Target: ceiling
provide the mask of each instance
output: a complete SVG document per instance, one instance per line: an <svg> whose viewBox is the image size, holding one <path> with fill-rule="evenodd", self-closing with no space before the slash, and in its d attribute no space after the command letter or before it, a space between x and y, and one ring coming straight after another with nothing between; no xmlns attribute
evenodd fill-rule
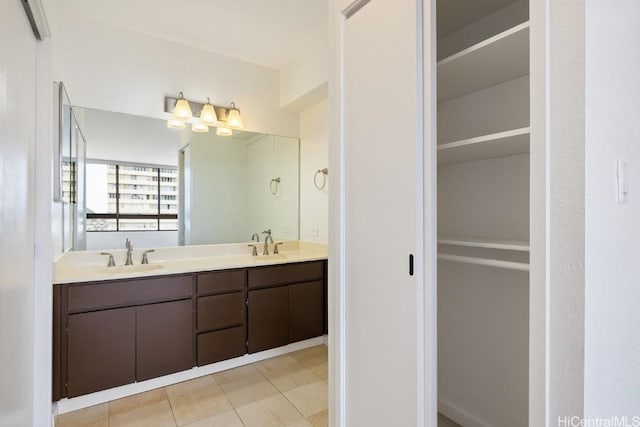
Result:
<svg viewBox="0 0 640 427"><path fill-rule="evenodd" d="M190 46L272 68L281 69L303 56L311 50L326 49L328 34L328 0L170 0L65 0L65 7L77 15Z"/></svg>

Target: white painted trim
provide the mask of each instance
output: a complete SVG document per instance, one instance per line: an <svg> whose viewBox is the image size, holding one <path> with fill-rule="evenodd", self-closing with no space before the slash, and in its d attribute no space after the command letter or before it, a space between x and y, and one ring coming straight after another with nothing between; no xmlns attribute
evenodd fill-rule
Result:
<svg viewBox="0 0 640 427"><path fill-rule="evenodd" d="M344 180L345 172L344 151L344 128L341 115L343 108L343 38L345 17L342 13L341 0L331 0L329 4L330 69L329 88L329 159L328 166L332 173L332 178L329 182L329 221L330 225L328 255L331 261L328 265L328 286L329 368L329 425L336 427L346 427L347 406L346 399L346 336L345 273L344 269L345 239L344 227L345 219L345 191Z"/></svg>
<svg viewBox="0 0 640 427"><path fill-rule="evenodd" d="M436 0L423 0L422 16L423 82L423 164L424 169L423 184L423 251L423 290L424 308L423 329L425 350L424 355L424 382L425 386L424 405L425 427L438 427L438 376L437 353L437 251L437 52L436 21Z"/></svg>
<svg viewBox="0 0 640 427"><path fill-rule="evenodd" d="M443 399L440 399L438 403L439 410L443 415L462 426L467 427L490 427L489 425L474 417L457 406L450 402Z"/></svg>
<svg viewBox="0 0 640 427"><path fill-rule="evenodd" d="M157 378L118 387L73 398L60 400L56 405L55 414L61 414L103 403L162 387L242 366L307 348L326 343L326 336L322 336L281 347L239 357L176 373Z"/></svg>
<svg viewBox="0 0 640 427"><path fill-rule="evenodd" d="M550 0L530 1L530 125L531 129L530 146L530 233L529 333L529 426L555 426L555 420L550 420L549 386L550 382L549 332L550 316L549 310L550 280L550 226L550 113L550 46L549 42L550 16Z"/></svg>

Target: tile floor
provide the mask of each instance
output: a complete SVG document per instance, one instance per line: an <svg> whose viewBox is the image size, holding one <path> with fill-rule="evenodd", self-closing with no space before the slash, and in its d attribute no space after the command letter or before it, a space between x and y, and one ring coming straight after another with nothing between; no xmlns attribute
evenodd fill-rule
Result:
<svg viewBox="0 0 640 427"><path fill-rule="evenodd" d="M58 416L56 420L56 427L115 427L123 426L150 427L178 426L201 427L226 427L327 426L328 390L327 346L321 345L285 355L173 385Z"/></svg>

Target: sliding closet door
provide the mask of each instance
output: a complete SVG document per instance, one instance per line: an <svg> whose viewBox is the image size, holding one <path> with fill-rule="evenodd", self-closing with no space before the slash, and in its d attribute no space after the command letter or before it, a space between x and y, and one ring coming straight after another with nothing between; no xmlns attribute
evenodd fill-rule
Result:
<svg viewBox="0 0 640 427"><path fill-rule="evenodd" d="M345 162L345 202L346 372L346 426L415 426L419 421L418 415L421 373L418 369L423 357L420 352L422 312L420 284L416 279L421 265L416 264L413 277L410 272L410 253L416 261L422 259L417 250L421 231L417 225L418 219L422 220L422 196L417 183L422 181L421 142L418 134L419 96L417 53L417 12L415 0L372 0L354 13L346 12L343 30L343 110Z"/></svg>

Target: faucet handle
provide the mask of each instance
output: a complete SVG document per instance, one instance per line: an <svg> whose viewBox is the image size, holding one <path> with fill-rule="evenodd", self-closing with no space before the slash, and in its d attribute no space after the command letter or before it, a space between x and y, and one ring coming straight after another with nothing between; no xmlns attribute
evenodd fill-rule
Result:
<svg viewBox="0 0 640 427"><path fill-rule="evenodd" d="M257 256L258 254L256 245L252 244L247 244L249 245L247 246L252 248L252 256Z"/></svg>
<svg viewBox="0 0 640 427"><path fill-rule="evenodd" d="M142 257L141 265L142 264L147 264L149 263L147 255L149 253L155 252L155 249L150 249L152 250L147 250L143 252Z"/></svg>
<svg viewBox="0 0 640 427"><path fill-rule="evenodd" d="M279 254L278 246L283 244L285 242L277 242L276 244L275 242L273 254Z"/></svg>
<svg viewBox="0 0 640 427"><path fill-rule="evenodd" d="M115 265L114 257L113 254L105 252L101 252L100 255L102 255L109 256L108 265L106 266L110 267L114 267Z"/></svg>
<svg viewBox="0 0 640 427"><path fill-rule="evenodd" d="M271 232L271 228L270 228L266 230L261 233L271 235L272 231Z"/></svg>

